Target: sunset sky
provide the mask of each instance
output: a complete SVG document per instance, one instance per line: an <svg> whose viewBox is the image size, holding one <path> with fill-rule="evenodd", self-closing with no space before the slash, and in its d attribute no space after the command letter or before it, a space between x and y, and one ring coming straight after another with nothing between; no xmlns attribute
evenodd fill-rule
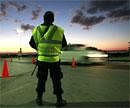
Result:
<svg viewBox="0 0 130 108"><path fill-rule="evenodd" d="M38 26L37 25L42 23L43 21L43 14L47 11L53 11L55 14L55 19L54 24L58 25L64 28L64 33L66 37L67 41L67 43L77 43L84 44L87 46L97 47L98 49L109 50L127 50L128 48L128 43L130 40L129 36L130 32L130 26L129 28L130 18L130 11L129 0L124 0L120 1L116 0L115 1L105 0L0 0L0 9L1 7L0 16L0 52L17 52L21 46L23 51L28 52L35 51L29 45L29 41L31 37L31 32L34 26Z"/></svg>

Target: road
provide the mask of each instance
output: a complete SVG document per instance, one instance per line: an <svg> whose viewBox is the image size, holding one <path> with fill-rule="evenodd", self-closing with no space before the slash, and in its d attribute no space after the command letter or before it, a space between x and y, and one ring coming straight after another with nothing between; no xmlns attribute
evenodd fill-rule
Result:
<svg viewBox="0 0 130 108"><path fill-rule="evenodd" d="M113 62L108 62L106 63L101 65L79 66L75 67L77 68L73 68L69 65L61 65L64 76L62 80L62 82L64 90L64 98L67 100L68 104L65 108L87 108L85 107L92 108L127 108L130 94L129 83L130 85L129 78L129 63ZM12 62L8 62L8 66L9 72L11 77L7 78L0 78L0 108L19 108L17 107L24 108L36 108L38 107L35 103L36 94L35 89L37 82L35 75L33 76L30 75L34 67L34 65L29 62L18 62L14 61ZM43 98L45 104L44 105L45 108L55 108L54 104L56 100L54 95L52 94L53 90L52 89L52 85L50 77L48 75L48 80L46 86L46 92ZM2 67L2 60L0 63L0 70Z"/></svg>

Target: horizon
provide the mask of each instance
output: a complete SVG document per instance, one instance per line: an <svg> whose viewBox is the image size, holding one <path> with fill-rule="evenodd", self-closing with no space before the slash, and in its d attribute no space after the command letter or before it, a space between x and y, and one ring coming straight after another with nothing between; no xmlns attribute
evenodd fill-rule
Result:
<svg viewBox="0 0 130 108"><path fill-rule="evenodd" d="M113 52L111 51L116 52L129 51L129 49L115 49L107 50L97 49L99 50L109 52ZM3 53L8 54L13 54L11 53L16 54L14 53L18 54L19 53L19 49L18 51L0 51L0 54L5 54ZM22 53L37 53L37 51L35 50L33 51L22 51ZM91 47L90 45L89 47ZM94 46L94 48L95 48L95 47Z"/></svg>
<svg viewBox="0 0 130 108"><path fill-rule="evenodd" d="M108 51L109 50L128 50L128 46L130 30L129 21L130 23L130 14L128 13L130 10L129 4L129 0L117 1L98 1L90 0L83 1L77 0L78 1L69 0L71 1L64 0L62 1L58 0L50 1L46 1L36 0L38 1L30 0L29 1L23 0L16 1L10 0L1 0L0 3L1 12L0 13L0 24L2 25L0 31L0 52L18 52L20 47L21 49L22 47L23 52L34 52L36 51L29 46L29 41L31 37L32 33L32 29L43 22L43 18L42 17L45 12L46 11L50 10L54 12L55 14L55 19L54 24L58 25L64 29L64 33L68 43L75 44L73 43L81 44L85 44L86 46L95 47L99 49ZM126 11L124 8L122 7L126 7ZM95 9L93 8L95 5ZM116 11L114 10L118 10L118 12Z"/></svg>

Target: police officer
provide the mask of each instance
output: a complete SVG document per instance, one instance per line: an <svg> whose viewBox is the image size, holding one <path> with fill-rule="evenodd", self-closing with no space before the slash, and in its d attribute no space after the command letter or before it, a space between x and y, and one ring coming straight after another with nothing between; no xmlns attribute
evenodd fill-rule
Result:
<svg viewBox="0 0 130 108"><path fill-rule="evenodd" d="M33 29L32 34L32 36L29 43L31 47L37 50L38 56L38 70L37 75L38 81L36 90L37 94L36 102L39 106L43 105L42 97L45 91L45 86L48 74L48 70L50 70L50 76L52 80L53 86L53 93L56 95L57 99L56 106L64 106L66 103L67 102L63 99L62 98L63 90L61 84L61 80L63 77L63 75L61 71L60 64L60 60L59 56L63 47L67 46L67 43L64 34L64 30L60 27L57 26L53 24L54 20L54 14L52 11L48 11L44 14L43 19L44 17L44 23L39 25Z"/></svg>

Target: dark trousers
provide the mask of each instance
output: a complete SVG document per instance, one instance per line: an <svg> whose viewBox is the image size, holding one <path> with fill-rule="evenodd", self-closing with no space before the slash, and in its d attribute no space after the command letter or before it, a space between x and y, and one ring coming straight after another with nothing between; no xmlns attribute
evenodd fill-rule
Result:
<svg viewBox="0 0 130 108"><path fill-rule="evenodd" d="M61 79L63 78L63 74L62 74L60 66L60 62L48 63L50 62L44 62L38 61L38 70L37 75L38 81L36 90L38 94L39 98L41 95L41 98L44 91L45 93L45 85L47 80L48 74L48 70L50 70L50 76L52 80L53 86L53 93L57 95L61 95L63 92L61 85Z"/></svg>

